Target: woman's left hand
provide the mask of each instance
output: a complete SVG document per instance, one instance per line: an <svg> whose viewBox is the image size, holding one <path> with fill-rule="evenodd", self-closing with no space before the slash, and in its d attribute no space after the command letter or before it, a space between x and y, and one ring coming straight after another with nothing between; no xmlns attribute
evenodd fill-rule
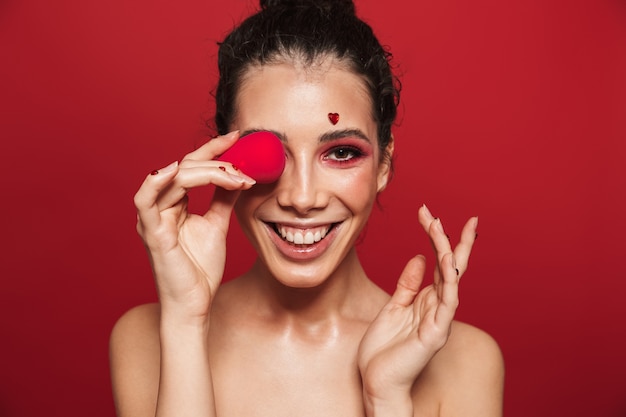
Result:
<svg viewBox="0 0 626 417"><path fill-rule="evenodd" d="M419 255L409 261L399 279L396 291L369 327L360 344L358 356L358 364L363 383L365 401L409 399L412 385L430 360L447 342L455 312L459 302L458 295L459 280L467 268L470 253L475 240L478 220L475 216L468 220L462 231L460 242L453 250L440 220L433 217L424 205L419 211L419 221L431 239L437 259L433 283L420 290L426 267L424 256Z"/></svg>

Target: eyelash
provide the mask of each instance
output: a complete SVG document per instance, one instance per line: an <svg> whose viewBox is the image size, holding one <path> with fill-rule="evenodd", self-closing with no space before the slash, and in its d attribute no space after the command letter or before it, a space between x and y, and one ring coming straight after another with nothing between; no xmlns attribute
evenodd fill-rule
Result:
<svg viewBox="0 0 626 417"><path fill-rule="evenodd" d="M365 155L363 151L358 148L351 146L338 146L328 151L324 156L324 160L329 160L335 163L343 164L352 162L356 159L363 157ZM339 152L345 152L349 154L348 156L343 158L336 155ZM335 154L335 158L331 157Z"/></svg>

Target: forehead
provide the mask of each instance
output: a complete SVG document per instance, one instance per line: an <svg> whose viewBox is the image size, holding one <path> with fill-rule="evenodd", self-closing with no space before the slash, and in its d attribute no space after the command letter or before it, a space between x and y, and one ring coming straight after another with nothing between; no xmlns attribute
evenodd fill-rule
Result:
<svg viewBox="0 0 626 417"><path fill-rule="evenodd" d="M244 76L237 96L235 122L239 128L253 127L280 128L282 124L286 127L313 123L313 121L323 122L325 126L329 125L328 114L337 112L340 116L339 123L346 127L351 124L363 129L375 129L370 91L364 78L350 70L346 64L336 59L327 58L308 64L293 60L249 67Z"/></svg>

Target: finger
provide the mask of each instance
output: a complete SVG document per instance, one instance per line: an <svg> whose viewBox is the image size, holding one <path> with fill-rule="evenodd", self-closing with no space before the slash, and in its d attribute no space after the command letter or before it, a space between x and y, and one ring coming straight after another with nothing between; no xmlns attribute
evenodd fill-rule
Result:
<svg viewBox="0 0 626 417"><path fill-rule="evenodd" d="M183 161L189 160L204 161L212 160L223 153L235 143L239 137L239 131L237 130L222 136L215 137L194 151L186 155L183 159Z"/></svg>
<svg viewBox="0 0 626 417"><path fill-rule="evenodd" d="M440 219L433 216L424 204L418 211L418 219L424 230L426 231L430 238L433 248L437 254L438 261L441 262L442 256L446 253L451 252L451 248L449 239L444 229Z"/></svg>
<svg viewBox="0 0 626 417"><path fill-rule="evenodd" d="M443 228L443 226L440 219L433 217L433 216L425 205L423 205L418 212L418 218L420 223L429 236L431 243L437 259L434 274L434 281L437 285L441 279L440 264L445 254L452 252L449 239Z"/></svg>
<svg viewBox="0 0 626 417"><path fill-rule="evenodd" d="M472 217L466 223L462 231L460 240L454 250L456 262L461 276L467 269L470 255L477 236L476 232L478 224L478 217Z"/></svg>
<svg viewBox="0 0 626 417"><path fill-rule="evenodd" d="M418 211L418 218L419 222L422 226L427 233L429 229L431 224L435 219L435 218L425 204L423 204Z"/></svg>
<svg viewBox="0 0 626 417"><path fill-rule="evenodd" d="M204 215L205 218L210 219L214 219L220 222L220 226L224 228L224 230L228 230L228 226L230 222L230 217L235 204L241 192L240 190L230 191L220 188L216 188L208 211Z"/></svg>
<svg viewBox="0 0 626 417"><path fill-rule="evenodd" d="M390 300L389 304L393 304L404 307L411 305L419 291L424 277L426 263L425 262L425 258L420 254L408 261L398 281L396 289Z"/></svg>
<svg viewBox="0 0 626 417"><path fill-rule="evenodd" d="M246 178L251 181L255 181L254 179L243 172L237 167L230 162L217 160L194 160L189 159L181 161L180 165L181 169L189 169L218 168L223 171L233 174L233 175Z"/></svg>
<svg viewBox="0 0 626 417"><path fill-rule="evenodd" d="M452 252L450 241L447 235L444 230L441 220L437 217L430 225L428 232L435 250L439 264L443 261L443 257L447 254Z"/></svg>
<svg viewBox="0 0 626 417"><path fill-rule="evenodd" d="M179 166L177 160L164 168L151 172L146 178L134 197L134 203L137 209L138 221L142 224L142 228L157 226L160 222L160 215L158 206L156 202L161 192L169 186L175 177L179 170Z"/></svg>
<svg viewBox="0 0 626 417"><path fill-rule="evenodd" d="M418 220L422 227L426 232L429 236L429 240L431 244L432 249L436 254L436 248L430 236L430 227L436 219L431 213L425 204L423 204L418 211ZM438 262L436 262L434 272L434 282L436 283L439 281L440 277Z"/></svg>
<svg viewBox="0 0 626 417"><path fill-rule="evenodd" d="M212 184L228 190L239 190L248 189L257 182L243 173L234 169L230 164L217 161L206 162L201 164L185 161L184 167L179 170L178 174L165 190L162 192L157 201L158 206L160 210L166 210L179 202L187 193L189 189Z"/></svg>
<svg viewBox="0 0 626 417"><path fill-rule="evenodd" d="M458 287L460 275L457 272L457 266L454 254L450 253L445 255L441 265L442 280L441 287L440 302L436 312L435 321L439 326L448 326L453 319L457 308L459 304L458 291Z"/></svg>

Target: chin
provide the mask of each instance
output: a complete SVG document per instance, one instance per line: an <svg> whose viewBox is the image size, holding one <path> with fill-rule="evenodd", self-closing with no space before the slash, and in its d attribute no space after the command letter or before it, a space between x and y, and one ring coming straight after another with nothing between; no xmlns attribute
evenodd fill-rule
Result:
<svg viewBox="0 0 626 417"><path fill-rule="evenodd" d="M289 274L287 277L282 274L278 274L273 276L278 282L287 287L297 289L307 289L316 288L322 285L328 281L328 277L323 277L319 275L313 276L313 277L305 275L297 275Z"/></svg>
<svg viewBox="0 0 626 417"><path fill-rule="evenodd" d="M301 264L291 265L282 265L274 263L272 268L268 269L269 275L283 286L296 289L309 289L316 288L328 282L333 272L325 268L313 267Z"/></svg>

